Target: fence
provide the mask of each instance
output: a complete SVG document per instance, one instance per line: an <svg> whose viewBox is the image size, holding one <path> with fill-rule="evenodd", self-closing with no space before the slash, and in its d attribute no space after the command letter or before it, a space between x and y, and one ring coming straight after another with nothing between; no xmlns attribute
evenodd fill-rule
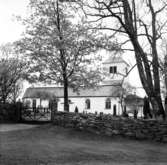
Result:
<svg viewBox="0 0 167 165"><path fill-rule="evenodd" d="M21 116L23 121L50 121L51 119L51 109L47 108L43 108L41 107L35 108L25 107L23 108L22 109Z"/></svg>

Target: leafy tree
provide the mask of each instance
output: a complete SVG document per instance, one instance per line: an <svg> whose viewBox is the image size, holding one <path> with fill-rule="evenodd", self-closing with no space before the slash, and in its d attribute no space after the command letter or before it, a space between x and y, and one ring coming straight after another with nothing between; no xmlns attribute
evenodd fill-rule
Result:
<svg viewBox="0 0 167 165"><path fill-rule="evenodd" d="M16 97L18 96L19 90L19 85L18 83L20 79L21 79L24 74L24 69L25 65L17 60L12 58L13 59L6 59L0 60L0 101L5 104L7 100L11 100L12 98L12 101L16 101ZM11 96L13 95L14 97Z"/></svg>
<svg viewBox="0 0 167 165"><path fill-rule="evenodd" d="M11 92L8 97L8 100L13 103L16 103L17 101L17 100L21 94L23 89L23 85L22 80L23 80L21 76L19 80L18 78L18 80L13 86L13 88Z"/></svg>
<svg viewBox="0 0 167 165"><path fill-rule="evenodd" d="M25 37L17 44L21 47L20 51L28 56L28 60L31 61L30 66L30 76L34 75L36 80L44 82L53 83L61 83L64 87L64 110L67 111L69 110L68 103L68 86L76 89L81 85L86 85L95 84L101 79L100 72L95 66L96 65L92 63L95 58L90 58L92 54L96 52L98 47L106 47L107 44L104 44L104 39L102 36L99 40L95 40L96 34L89 31L81 24L76 23L72 23L74 16L70 9L68 4L53 0L31 0L30 3L31 10L32 12L29 17L23 20L26 26L26 32ZM118 49L117 45L110 43L108 49Z"/></svg>
<svg viewBox="0 0 167 165"><path fill-rule="evenodd" d="M162 81L163 83L162 84L164 85L163 88L164 86L163 90L164 88L163 93L164 97L166 97L167 95L167 44L166 40L164 40L161 46L162 52L162 57L159 58L160 65L161 71L161 75Z"/></svg>
<svg viewBox="0 0 167 165"><path fill-rule="evenodd" d="M6 43L8 44L2 45L0 47L0 52L1 56L0 63L0 102L5 103L8 101L16 102L16 100L20 93L21 87L21 80L25 78L26 76L26 66L27 66L25 62L22 61L24 60L19 59L14 49L14 45L10 43Z"/></svg>
<svg viewBox="0 0 167 165"><path fill-rule="evenodd" d="M136 88L131 85L130 83L126 82L125 81L122 85L122 91L119 98L120 100L121 106L124 113L124 109L123 104L124 100L126 97L127 96L135 93L136 92Z"/></svg>
<svg viewBox="0 0 167 165"><path fill-rule="evenodd" d="M161 75L160 73L161 77L161 87L162 85L161 89L162 97L164 98L165 112L167 115L167 45L166 40L164 40L161 47L162 51L162 57L158 60L160 61Z"/></svg>
<svg viewBox="0 0 167 165"><path fill-rule="evenodd" d="M159 51L159 45L160 39L164 37L164 34L167 21L166 18L166 13L167 3L163 0L151 1L153 0L141 0L137 1L133 0L97 0L89 1L83 0L78 2L80 6L88 16L92 16L90 22L94 23L95 29L104 30L109 34L109 37L115 36L117 35L120 42L123 50L127 50L134 51L137 66L141 82L145 90L152 105L154 112L154 116L161 114L165 120L165 114L164 109L162 103L160 87L159 63L158 59Z"/></svg>

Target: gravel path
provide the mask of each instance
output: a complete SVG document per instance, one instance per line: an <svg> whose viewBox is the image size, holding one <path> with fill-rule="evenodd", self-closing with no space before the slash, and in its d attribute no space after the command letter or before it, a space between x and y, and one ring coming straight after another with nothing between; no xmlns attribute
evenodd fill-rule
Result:
<svg viewBox="0 0 167 165"><path fill-rule="evenodd" d="M11 123L13 124L0 124L0 132L6 132L10 131L23 130L33 128L39 126L37 125L23 124L15 124Z"/></svg>
<svg viewBox="0 0 167 165"><path fill-rule="evenodd" d="M108 137L96 135L87 132L79 131L73 130L75 129L64 128L49 124L43 125L9 124L0 125L0 131L4 130L9 132L0 132L0 165L167 165L167 144L145 141L139 141L130 139L126 139L121 137ZM18 131L10 131L16 129L23 129Z"/></svg>

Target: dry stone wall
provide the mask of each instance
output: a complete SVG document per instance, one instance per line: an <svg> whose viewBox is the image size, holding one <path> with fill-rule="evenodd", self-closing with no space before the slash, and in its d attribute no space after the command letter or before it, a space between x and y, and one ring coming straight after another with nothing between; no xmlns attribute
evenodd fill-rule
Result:
<svg viewBox="0 0 167 165"><path fill-rule="evenodd" d="M65 127L69 127L74 128L80 130L88 131L93 133L98 134L110 136L120 135L121 136L144 140L144 139L158 141L167 143L167 122L160 121L154 120L149 120L135 119L137 120L127 118L119 117L114 117L111 115L104 115L86 114L71 113L61 112L57 112L54 117L53 122L54 124Z"/></svg>

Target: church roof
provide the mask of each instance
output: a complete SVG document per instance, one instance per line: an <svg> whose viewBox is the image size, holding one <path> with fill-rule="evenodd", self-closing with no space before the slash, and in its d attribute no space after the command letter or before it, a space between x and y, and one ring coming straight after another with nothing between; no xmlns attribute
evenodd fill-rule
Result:
<svg viewBox="0 0 167 165"><path fill-rule="evenodd" d="M129 66L129 64L120 56L113 55L111 56L107 59L107 60L103 62L103 64L107 64L118 63L124 63Z"/></svg>
<svg viewBox="0 0 167 165"><path fill-rule="evenodd" d="M78 91L74 91L74 90L70 88L68 89L68 93L69 97L119 97L121 93L122 87L118 85L100 85L102 86L97 86L97 87L93 89L94 88L88 88L80 87ZM60 98L64 96L63 89L63 87L29 87L31 88L27 88L26 92L24 94L23 98L39 98L39 91L42 95L42 93L48 93L53 96L53 95L58 98Z"/></svg>

